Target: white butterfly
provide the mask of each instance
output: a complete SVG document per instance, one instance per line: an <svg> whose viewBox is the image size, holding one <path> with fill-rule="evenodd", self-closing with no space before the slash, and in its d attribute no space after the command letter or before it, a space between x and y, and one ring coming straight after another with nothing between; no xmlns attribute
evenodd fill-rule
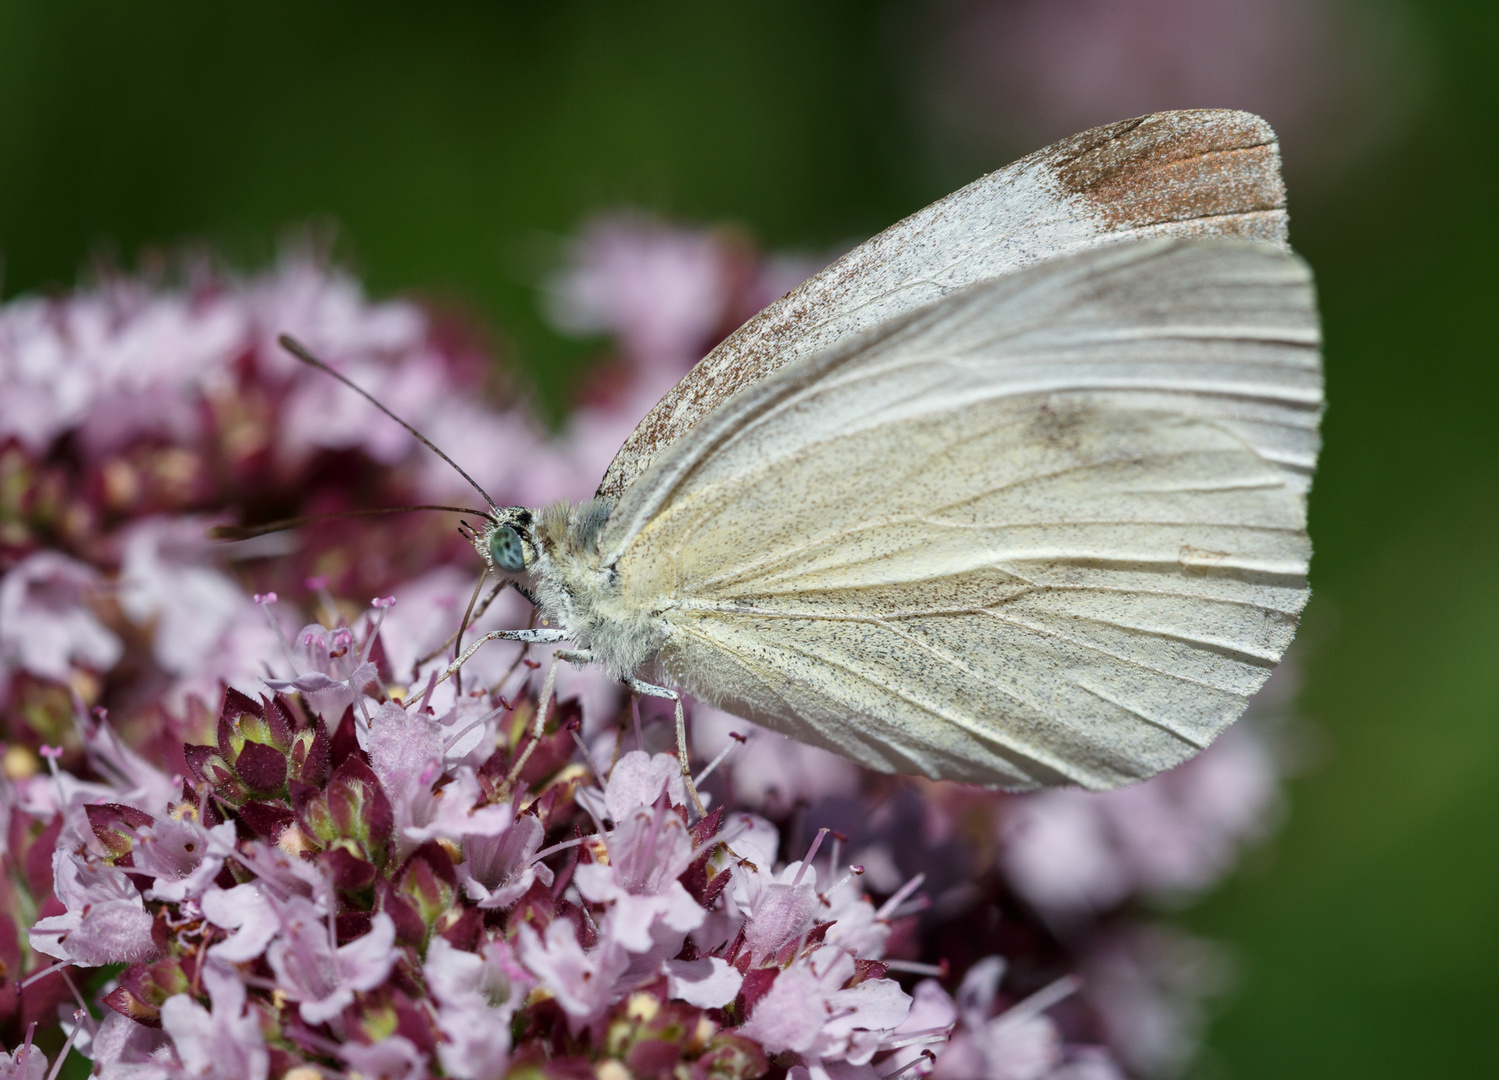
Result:
<svg viewBox="0 0 1499 1080"><path fill-rule="evenodd" d="M742 326L687 375L627 438L593 501L574 507L497 509L475 544L493 572L517 578L549 625L488 637L574 643L566 658L598 663L639 692L675 699L680 691L878 770L1020 788L1069 783L1100 789L1148 777L1197 753L1234 720L1286 650L1307 597L1306 497L1317 453L1322 396L1318 321L1309 269L1288 248L1278 149L1268 124L1243 112L1168 112L1087 132L1032 155L930 206L862 245Z"/></svg>

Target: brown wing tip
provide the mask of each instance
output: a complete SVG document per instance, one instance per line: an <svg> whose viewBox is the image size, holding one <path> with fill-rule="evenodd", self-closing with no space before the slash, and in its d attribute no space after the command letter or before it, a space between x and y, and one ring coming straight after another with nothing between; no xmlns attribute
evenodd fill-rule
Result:
<svg viewBox="0 0 1499 1080"><path fill-rule="evenodd" d="M1258 234L1269 231L1283 239L1285 194L1276 135L1266 120L1245 111L1206 109L1158 113L1092 129L1041 150L1036 156L1049 169L1065 192L1083 198L1109 229L1145 228L1194 221L1216 221L1213 231Z"/></svg>

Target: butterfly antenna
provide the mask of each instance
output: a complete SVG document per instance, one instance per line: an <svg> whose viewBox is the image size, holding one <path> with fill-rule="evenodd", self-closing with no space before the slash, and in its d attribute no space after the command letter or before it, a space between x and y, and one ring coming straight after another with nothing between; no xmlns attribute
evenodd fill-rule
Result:
<svg viewBox="0 0 1499 1080"><path fill-rule="evenodd" d="M280 345L299 360L328 374L363 397L383 413L400 425L457 471L484 499L492 511L498 513L499 508L495 502L471 476L451 458L411 425L399 417L370 394L351 380L315 356L304 346L288 334L282 334L277 338Z"/></svg>
<svg viewBox="0 0 1499 1080"><path fill-rule="evenodd" d="M282 519L251 526L216 525L209 528L206 535L210 540L241 541L267 534L290 529L315 522L418 511L444 511L468 514L489 518L487 513L470 508L442 505L415 505L411 506L374 508L336 512Z"/></svg>

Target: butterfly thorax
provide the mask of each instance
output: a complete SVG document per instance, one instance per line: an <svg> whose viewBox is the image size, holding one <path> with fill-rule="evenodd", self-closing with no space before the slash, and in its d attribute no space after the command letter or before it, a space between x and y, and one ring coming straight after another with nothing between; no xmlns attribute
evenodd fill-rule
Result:
<svg viewBox="0 0 1499 1080"><path fill-rule="evenodd" d="M533 597L543 619L567 632L569 640L592 652L596 660L617 679L635 674L658 649L666 634L663 621L622 598L618 570L603 566L597 540L613 504L605 500L592 500L574 506L561 502L537 513L531 535L534 561L529 567Z"/></svg>

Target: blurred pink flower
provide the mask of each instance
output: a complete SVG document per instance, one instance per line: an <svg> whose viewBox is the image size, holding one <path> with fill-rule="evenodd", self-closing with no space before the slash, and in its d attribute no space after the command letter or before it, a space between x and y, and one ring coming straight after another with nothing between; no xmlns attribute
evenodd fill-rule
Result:
<svg viewBox="0 0 1499 1080"><path fill-rule="evenodd" d="M914 989L911 1006L904 1021L893 1030L892 1035L895 1042L908 1044L895 1049L881 1064L881 1070L887 1075L902 1067L914 1066L913 1076L931 1075L931 1060L921 1061L925 1055L948 1041L959 1018L957 1007L952 998L936 979L928 978L918 983Z"/></svg>
<svg viewBox="0 0 1499 1080"><path fill-rule="evenodd" d="M586 399L572 415L551 460L542 462L539 476L554 470L543 498L589 496L624 439L657 401L724 335L819 269L818 261L793 257L762 259L721 231L677 227L646 216L626 213L595 218L568 247L566 264L547 286L547 311L555 327L572 334L609 334L617 343L627 365L626 380L601 401ZM565 459L573 468L557 468Z"/></svg>
<svg viewBox="0 0 1499 1080"><path fill-rule="evenodd" d="M938 1080L1124 1080L1124 1074L1101 1047L1065 1046L1058 1026L1045 1011L1076 991L1075 981L1063 979L997 1013L994 1006L1007 965L1000 957L987 957L970 968L958 990L956 1004L958 1023L950 1041L938 1050L935 1064L926 1074Z"/></svg>
<svg viewBox="0 0 1499 1080"><path fill-rule="evenodd" d="M777 975L769 990L759 1001L740 1031L773 1053L791 1051L812 1062L846 1061L856 1065L866 1064L892 1038L891 1033L906 1019L912 1001L893 980L873 977L855 981L858 972L854 957L842 948L825 946L803 954Z"/></svg>
<svg viewBox="0 0 1499 1080"><path fill-rule="evenodd" d="M46 1055L32 1044L28 1035L27 1041L12 1052L0 1051L0 1080L45 1080L48 1073L48 1061Z"/></svg>
<svg viewBox="0 0 1499 1080"><path fill-rule="evenodd" d="M53 856L53 893L66 908L66 913L39 919L28 933L31 949L63 961L88 966L135 962L155 955L158 950L152 936L153 918L145 907L140 893L124 872L94 857L58 847Z"/></svg>
<svg viewBox="0 0 1499 1080"><path fill-rule="evenodd" d="M148 899L178 902L201 895L217 877L224 864L224 856L233 852L236 837L234 824L226 822L207 830L193 820L164 817L135 831L132 869L156 879L144 895Z"/></svg>
<svg viewBox="0 0 1499 1080"><path fill-rule="evenodd" d="M298 252L282 259L271 272L238 284L234 291L250 313L251 344L264 358L271 374L284 377L305 372L298 360L281 350L275 341L280 334L291 334L316 353L335 352L344 356L397 355L422 345L428 330L428 318L420 306L406 301L369 302L359 281L345 271L331 269L309 254Z"/></svg>
<svg viewBox="0 0 1499 1080"><path fill-rule="evenodd" d="M75 664L100 672L109 670L122 655L122 643L90 610L84 598L87 592L101 587L101 576L92 567L52 551L40 551L22 560L0 579L0 701L2 705L12 672L19 669L44 678L65 682Z"/></svg>
<svg viewBox="0 0 1499 1080"><path fill-rule="evenodd" d="M1279 795L1277 765L1264 735L1257 728L1240 723L1193 760L1146 782L1102 793L1063 789L1020 796L1005 804L1002 817L1003 863L1009 880L1024 897L1054 917L1066 920L1105 910L1138 892L1166 899L1203 890L1232 868L1241 845L1260 837L1270 825Z"/></svg>
<svg viewBox="0 0 1499 1080"><path fill-rule="evenodd" d="M553 870L535 859L545 835L542 825L536 816L527 814L515 819L507 830L482 834L465 834L462 839L463 861L455 870L466 895L482 909L505 909L512 905L538 881L545 887L553 883Z"/></svg>
<svg viewBox="0 0 1499 1080"><path fill-rule="evenodd" d="M1013 147L1039 146L1095 126L1160 110L1209 107L1246 109L1266 117L1279 132L1292 166L1335 163L1366 151L1404 123L1418 90L1420 62L1415 35L1393 6L1352 4L1335 0L952 0L923 12L933 39L921 89L948 140L991 152L996 139Z"/></svg>
<svg viewBox="0 0 1499 1080"><path fill-rule="evenodd" d="M352 1076L361 1080L418 1080L427 1075L425 1067L427 1056L408 1039L397 1034L387 1036L374 1043L344 1043L339 1050L339 1057L350 1066Z"/></svg>
<svg viewBox="0 0 1499 1080"><path fill-rule="evenodd" d="M209 948L208 955L212 959L231 964L246 963L259 957L281 928L281 922L272 903L261 886L256 883L245 883L226 889L209 889L198 901L200 910L206 919L217 926L231 932L228 937Z"/></svg>
<svg viewBox="0 0 1499 1080"><path fill-rule="evenodd" d="M591 950L584 949L571 922L566 919L554 919L540 935L529 924L521 923L518 932L518 954L525 965L553 994L576 1028L600 1015L616 995L616 981L630 966L629 954L615 940L605 937Z"/></svg>
<svg viewBox="0 0 1499 1080"><path fill-rule="evenodd" d="M171 776L148 761L125 744L111 725L99 718L104 715L101 710L96 717L74 716L89 763L98 774L108 780L110 801L131 806L157 818L167 813L169 805L180 797L181 787L180 778Z"/></svg>
<svg viewBox="0 0 1499 1080"><path fill-rule="evenodd" d="M662 369L671 382L703 354L724 314L730 286L726 256L711 233L674 228L645 217L618 216L598 218L584 227L571 246L568 267L552 281L549 291L549 313L556 326L578 334L610 334L636 363Z"/></svg>
<svg viewBox="0 0 1499 1080"><path fill-rule="evenodd" d="M203 969L202 980L211 1000L211 1012L185 993L171 997L161 1006L161 1025L171 1038L185 1075L204 1080L265 1080L269 1072L269 1059L256 1008L247 1006L246 988L236 971L211 962Z"/></svg>
<svg viewBox="0 0 1499 1080"><path fill-rule="evenodd" d="M315 1026L335 1017L354 1001L355 992L370 990L384 982L397 956L393 950L395 929L390 917L383 912L373 915L368 932L341 947L337 945L328 922L311 903L296 896L278 907L283 929L266 956L280 987L291 1001L298 1002L301 1019Z"/></svg>
<svg viewBox="0 0 1499 1080"><path fill-rule="evenodd" d="M95 453L105 452L143 434L160 434L181 443L198 434L197 417L180 403L215 380L236 354L245 331L244 317L229 304L213 298L200 301L182 294L161 294L130 281L120 280L60 300L22 299L0 308L0 381L8 390L0 399L0 439L10 435L38 454L65 430L82 427L85 444Z"/></svg>
<svg viewBox="0 0 1499 1080"><path fill-rule="evenodd" d="M282 651L263 614L233 579L214 565L215 552L204 537L208 522L193 517L145 519L129 528L123 537L120 602L125 613L134 623L151 628L155 659L162 669L178 679L170 698L174 704L191 692L207 699L215 695L221 681L255 693L265 661Z"/></svg>
<svg viewBox="0 0 1499 1080"><path fill-rule="evenodd" d="M860 771L851 761L828 751L800 743L701 703L693 707L691 735L694 751L710 761L730 745L732 731L749 737L747 742L733 752L721 768L731 776L736 804L782 813L801 800L812 804L822 799L853 795L860 787Z"/></svg>
<svg viewBox="0 0 1499 1080"><path fill-rule="evenodd" d="M93 1037L89 1052L100 1080L176 1080L177 1069L170 1037L163 1029L142 1025L116 1012L110 1011L105 1015Z"/></svg>
<svg viewBox="0 0 1499 1080"><path fill-rule="evenodd" d="M1110 1046L1125 1066L1144 1076L1179 1074L1196 1053L1205 1016L1205 1002L1226 992L1231 980L1230 965L1219 946L1163 925L1125 925L1103 935L1091 945L1081 971L1088 998L1101 1015Z"/></svg>
<svg viewBox="0 0 1499 1080"><path fill-rule="evenodd" d="M318 449L361 449L377 462L393 465L411 454L411 437L403 428L335 380L324 377L297 380L285 406L283 438L277 449L292 460ZM417 351L392 362L363 362L347 360L346 345L324 357L320 357L419 429L438 430L451 389L441 357ZM422 349L421 335L406 343L406 349Z"/></svg>
<svg viewBox="0 0 1499 1080"><path fill-rule="evenodd" d="M511 1047L511 1017L523 1005L533 979L517 961L503 938L485 942L478 952L459 950L439 936L430 944L422 971L438 1007L438 1026L447 1040L439 1045L438 1055L447 1074L461 1080L502 1080L508 1071L508 1057Z"/></svg>
<svg viewBox="0 0 1499 1080"><path fill-rule="evenodd" d="M971 967L957 993L957 1008L963 1026L939 1056L933 1075L944 1080L961 1080L966 1077L988 1080L1041 1080L1061 1061L1061 1039L1054 1024L1041 1013L1029 1010L992 1016L993 1006L1006 965L1000 957L988 957Z"/></svg>

